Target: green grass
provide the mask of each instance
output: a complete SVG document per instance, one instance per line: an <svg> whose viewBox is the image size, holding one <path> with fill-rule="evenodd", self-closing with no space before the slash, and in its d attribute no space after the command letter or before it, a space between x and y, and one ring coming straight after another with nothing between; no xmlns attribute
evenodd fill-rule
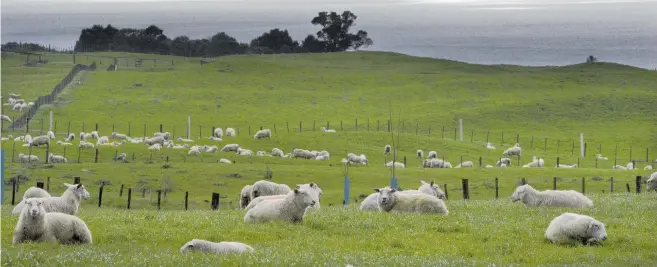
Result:
<svg viewBox="0 0 657 267"><path fill-rule="evenodd" d="M642 168L651 162L638 162L639 170L629 171L611 170L614 162L624 165L632 159L644 161L647 148L650 161L657 159L657 90L657 72L608 63L585 64L557 67L484 66L374 52L324 54L235 56L218 58L215 63L200 65L197 59L118 53L85 54L77 56L78 63L98 62L100 70L78 74L76 82L63 91L54 104L40 108L29 127L32 137L47 132L47 114L53 110L58 141L68 132L92 131L97 123L101 137L115 131L138 137L160 129L186 137L187 114L192 116L191 134L196 143L221 146L235 142L246 148L270 152L275 146L289 152L295 148L330 151L332 159L325 161L238 156L233 153L205 153L200 156L187 156L187 150L164 149L151 154L143 144L99 148L98 164L93 149L77 151L77 139L70 148L52 144L52 153L65 154L70 164L30 165L15 163L18 153L33 154L45 161L44 148L29 149L11 141L2 142L6 157L6 177L24 177L17 199L27 187L50 176L52 189L57 194L78 175L94 197L84 205L82 216L99 236L89 251L91 265L109 255L121 255L114 265L136 265L144 254L156 253L156 265L172 265L185 259L173 252L192 237L234 239L251 243L264 254L271 253L274 260L262 264L263 256L246 256L246 265L303 265L307 255L315 265L464 265L508 264L541 265L580 263L587 265L645 264L654 260L654 244L631 232L650 224L645 211L654 200L651 196L608 195L612 176L615 192L625 192L626 183L634 190L636 176L649 176ZM565 210L524 209L507 203L510 195L523 177L537 189L551 189L554 176L560 189L582 190L581 178L585 178L587 194L593 194L597 205L592 214L621 232L603 248L561 248L542 243L541 237L550 219ZM395 170L401 188L416 189L421 179L448 185L450 216L426 220L427 216L366 215L353 211L360 196L389 184L391 173L384 165L383 145L392 143L387 127L390 103L392 101L393 131L400 130L399 161L406 156L407 168ZM234 210L240 188L263 178L267 167L275 173L273 181L290 185L316 181L324 191L321 212L312 214L302 226L276 224L251 228L240 223L243 213ZM454 165L467 160L492 166L504 150L515 142L517 134L524 150L520 165L530 162L532 156L544 157L547 168L518 168L516 158L512 168L423 169L415 156L416 149L433 150ZM16 257L6 240L15 223L3 210L3 261L17 265L44 262L48 252L24 252ZM367 155L371 166L351 166L351 204L346 210L339 209L343 196L343 168L339 161L349 152ZM143 68L134 68L134 59L120 59L118 72L104 71L111 61L105 56L158 58L157 66L145 61ZM239 137L226 137L221 143L208 140L213 126L237 128ZM207 231L206 236L168 235L187 225L182 219L199 224L189 228ZM25 70L6 69L3 61L3 96L6 91L5 80L22 81ZM220 217L208 211L213 191L222 194ZM196 256L199 262L238 264L242 257L209 258ZM273 139L254 140L252 136L260 126L273 129ZM469 179L471 204L462 204L461 178ZM464 142L453 140L458 119L464 119ZM587 155L579 160L579 132L586 133ZM172 189L162 200L161 213L156 213L157 189ZM100 181L111 181L103 190L103 209L96 209ZM580 169L555 169L557 156L563 164L579 163ZM133 189L132 208L139 211L125 211L128 187ZM43 93L34 89L35 95L46 94L70 69L71 64ZM113 162L115 153L128 153L128 163ZM321 133L318 127L328 124L338 133ZM14 136L25 134L25 129L3 129ZM185 192L189 192L189 212L183 214ZM594 160L600 146L608 161ZM485 149L486 136L498 149L493 151ZM498 177L500 200L495 201L494 183ZM341 240L345 247L333 247L325 241ZM216 163L221 157L236 161L233 165ZM11 202L11 188L5 187L5 203ZM113 217L128 218L119 223L102 221ZM425 233L427 238L402 238ZM60 248L65 253L76 253L74 248ZM158 227L145 226L147 222L158 223ZM299 237L303 246L292 244ZM141 225L130 229L135 220ZM119 196L122 183L126 190Z"/></svg>
<svg viewBox="0 0 657 267"><path fill-rule="evenodd" d="M11 245L11 239L17 218L8 214L12 207L4 206L2 210L2 263L7 266L27 266L42 265L67 266L75 265L158 266L208 265L237 266L341 266L348 264L356 266L487 266L493 265L550 266L650 266L657 260L657 245L653 237L654 208L657 202L654 195L618 194L606 195L594 194L592 198L597 206L588 210L577 210L561 208L527 208L518 203L511 203L508 199L495 201L448 201L449 215L363 213L351 208L326 207L309 213L301 224L274 223L250 225L243 224L244 212L235 210L178 212L172 211L99 209L88 206L82 207L79 214L92 231L94 244L82 247L62 246L51 244L31 244ZM551 219L566 211L587 214L605 223L608 237L602 246L563 246L545 242L544 233ZM201 254L183 255L177 250L186 242L194 238L218 241L239 241L253 246L256 251L253 255L210 256Z"/></svg>

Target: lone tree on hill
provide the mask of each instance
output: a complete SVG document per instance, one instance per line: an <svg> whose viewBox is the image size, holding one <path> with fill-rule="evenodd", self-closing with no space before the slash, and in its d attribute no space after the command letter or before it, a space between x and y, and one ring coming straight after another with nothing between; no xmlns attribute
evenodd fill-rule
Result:
<svg viewBox="0 0 657 267"><path fill-rule="evenodd" d="M321 30L317 32L317 40L309 40L310 36L304 40L304 45L308 44L308 49L317 47L319 41L324 46L324 52L340 52L345 51L351 48L356 49L362 47L366 47L373 44L366 31L360 30L355 34L349 33L350 28L355 25L356 15L349 11L345 11L340 15L335 12L321 12L311 20L312 25L318 25L323 26ZM312 50L309 52L317 52Z"/></svg>

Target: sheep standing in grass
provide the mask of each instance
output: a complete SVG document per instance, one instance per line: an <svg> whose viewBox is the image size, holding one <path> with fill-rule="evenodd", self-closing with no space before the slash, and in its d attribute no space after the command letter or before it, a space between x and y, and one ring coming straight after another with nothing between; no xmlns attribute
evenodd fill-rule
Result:
<svg viewBox="0 0 657 267"><path fill-rule="evenodd" d="M181 253L195 252L214 253L212 254L223 253L251 253L255 251L252 247L240 242L225 242L227 241L217 243L205 240L197 239L193 239L185 244L179 249Z"/></svg>
<svg viewBox="0 0 657 267"><path fill-rule="evenodd" d="M74 140L75 138L75 134L71 133L69 133L66 139L64 139L65 142L69 142Z"/></svg>
<svg viewBox="0 0 657 267"><path fill-rule="evenodd" d="M114 139L118 139L127 140L128 138L128 136L127 135L115 132L112 132L111 137Z"/></svg>
<svg viewBox="0 0 657 267"><path fill-rule="evenodd" d="M50 141L51 139L47 136L43 135L45 136L40 136L33 138L29 144L30 146L37 147L43 145L47 145L45 146L50 147Z"/></svg>
<svg viewBox="0 0 657 267"><path fill-rule="evenodd" d="M72 184L63 183L68 189L59 197L33 198L31 199L39 199L44 201L44 207L46 210L46 212L59 212L68 214L73 215L77 212L81 200L84 199L86 200L90 198L90 194L82 184ZM12 215L16 215L20 213L24 205L23 201L16 206L12 212Z"/></svg>
<svg viewBox="0 0 657 267"><path fill-rule="evenodd" d="M657 172L653 172L650 177L647 181L647 191L649 191L653 190L657 191Z"/></svg>
<svg viewBox="0 0 657 267"><path fill-rule="evenodd" d="M29 145L32 141L33 140L31 135L27 134L24 137L24 142Z"/></svg>
<svg viewBox="0 0 657 267"><path fill-rule="evenodd" d="M244 218L245 223L250 223L265 222L279 220L295 223L301 222L306 212L306 208L315 204L315 193L305 189L295 189L288 193L284 199L272 199L267 201L263 201L259 203L247 212Z"/></svg>
<svg viewBox="0 0 657 267"><path fill-rule="evenodd" d="M303 149L294 149L292 152L290 157L293 158L299 158L308 159L312 159L316 157L315 154L310 151Z"/></svg>
<svg viewBox="0 0 657 267"><path fill-rule="evenodd" d="M394 211L405 212L434 213L447 215L448 211L443 201L437 197L425 194L410 194L398 193L396 189L392 188L378 188L373 190L378 193L378 202L380 210L386 212Z"/></svg>
<svg viewBox="0 0 657 267"><path fill-rule="evenodd" d="M453 168L470 168L474 167L474 163L471 161L466 161L460 164Z"/></svg>
<svg viewBox="0 0 657 267"><path fill-rule="evenodd" d="M359 156L352 153L349 153L347 156L348 161L351 163L355 163L365 165L369 164L368 163L368 161L364 154L362 154Z"/></svg>
<svg viewBox="0 0 657 267"><path fill-rule="evenodd" d="M6 115L3 114L1 115L0 116L1 121L5 121L11 123L12 123L12 121L10 117Z"/></svg>
<svg viewBox="0 0 657 267"><path fill-rule="evenodd" d="M582 208L589 208L593 207L593 201L581 193L574 190L552 190L538 191L529 185L525 184L517 187L511 197L513 202L519 201L523 202L526 206L535 207L543 206L548 207L559 207Z"/></svg>
<svg viewBox="0 0 657 267"><path fill-rule="evenodd" d="M516 145L510 148L506 149L503 153L503 155L508 156L521 156L521 148L518 143Z"/></svg>
<svg viewBox="0 0 657 267"><path fill-rule="evenodd" d="M419 149L416 152L417 159L420 160L422 159L424 155L423 150Z"/></svg>
<svg viewBox="0 0 657 267"><path fill-rule="evenodd" d="M19 153L18 158L19 156L19 160L21 163L38 162L39 160L39 158L35 155L26 155L23 153Z"/></svg>
<svg viewBox="0 0 657 267"><path fill-rule="evenodd" d="M240 198L239 205L240 209L243 209L247 207L247 206L251 201L251 195L252 185L245 185L242 189L240 193Z"/></svg>
<svg viewBox="0 0 657 267"><path fill-rule="evenodd" d="M395 162L391 161L384 164L385 167L392 168L394 165L394 168L405 168L405 166L404 164L400 162Z"/></svg>
<svg viewBox="0 0 657 267"><path fill-rule="evenodd" d="M94 148L94 144L89 142L86 142L81 140L79 144L79 148Z"/></svg>
<svg viewBox="0 0 657 267"><path fill-rule="evenodd" d="M260 196L277 195L281 195L286 194L291 191L290 187L285 184L280 184L264 180L260 180L253 184L250 195L252 200Z"/></svg>
<svg viewBox="0 0 657 267"><path fill-rule="evenodd" d="M227 144L220 150L223 152L237 152L240 147L240 145L238 144Z"/></svg>
<svg viewBox="0 0 657 267"><path fill-rule="evenodd" d="M486 148L489 150L494 150L496 149L489 141L486 145Z"/></svg>
<svg viewBox="0 0 657 267"><path fill-rule="evenodd" d="M231 128L226 128L226 137L234 137L236 136L236 132L235 129Z"/></svg>
<svg viewBox="0 0 657 267"><path fill-rule="evenodd" d="M321 206L320 202L320 198L323 193L322 189L315 183L310 183L306 184L297 184L298 189L308 190L314 193L315 200L315 204L309 207L310 208L319 209ZM247 205L245 209L248 210L254 207L261 202L273 199L281 199L285 198L287 194L279 194L281 195L276 195L260 196L256 198L251 200L251 202Z"/></svg>
<svg viewBox="0 0 657 267"><path fill-rule="evenodd" d="M32 186L25 191L23 197L23 201L24 199L33 198L40 198L51 197L51 196L48 192L43 189L36 187Z"/></svg>
<svg viewBox="0 0 657 267"><path fill-rule="evenodd" d="M389 155L391 153L392 147L390 145L386 145L384 148L384 153L385 155Z"/></svg>
<svg viewBox="0 0 657 267"><path fill-rule="evenodd" d="M48 158L48 162L51 163L67 163L67 159L63 156L54 154L53 153L49 153Z"/></svg>
<svg viewBox="0 0 657 267"><path fill-rule="evenodd" d="M498 167L502 167L502 165L507 166L511 166L511 162L512 162L510 158L502 158L496 162L496 166Z"/></svg>
<svg viewBox="0 0 657 267"><path fill-rule="evenodd" d="M28 241L43 242L48 242L57 241L62 244L70 245L77 244L92 244L92 238L91 233L84 221L77 217L68 214L56 212L47 212L46 208L46 204L42 198L30 198L22 201L23 205L14 232L12 243L17 244Z"/></svg>
<svg viewBox="0 0 657 267"><path fill-rule="evenodd" d="M548 241L559 244L569 244L578 243L586 245L596 244L607 239L607 235L605 225L601 222L589 216L566 212L551 221L545 233L545 236Z"/></svg>
<svg viewBox="0 0 657 267"><path fill-rule="evenodd" d="M215 128L213 134L214 137L221 138L223 137L223 130L220 128Z"/></svg>
<svg viewBox="0 0 657 267"><path fill-rule="evenodd" d="M271 154L274 157L284 157L284 153L281 149L275 148L273 148Z"/></svg>
<svg viewBox="0 0 657 267"><path fill-rule="evenodd" d="M256 132L254 136L254 139L258 139L267 138L271 139L271 131L268 129L264 129Z"/></svg>
<svg viewBox="0 0 657 267"><path fill-rule="evenodd" d="M438 156L436 151L430 151L428 154L427 159L436 159L437 157Z"/></svg>

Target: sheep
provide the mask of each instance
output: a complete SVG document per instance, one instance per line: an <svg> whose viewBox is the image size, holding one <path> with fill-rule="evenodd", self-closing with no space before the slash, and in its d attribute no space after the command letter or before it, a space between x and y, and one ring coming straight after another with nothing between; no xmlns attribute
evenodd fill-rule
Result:
<svg viewBox="0 0 657 267"><path fill-rule="evenodd" d="M98 131L92 131L93 132L90 132L92 140L93 139L98 139L99 137Z"/></svg>
<svg viewBox="0 0 657 267"><path fill-rule="evenodd" d="M97 146L102 145L108 143L109 143L109 138L107 136L103 136L98 138L96 144Z"/></svg>
<svg viewBox="0 0 657 267"><path fill-rule="evenodd" d="M356 163L364 165L368 165L368 161L364 154L362 154L359 156L352 153L349 153L347 156L348 161L351 163Z"/></svg>
<svg viewBox="0 0 657 267"><path fill-rule="evenodd" d="M421 184L421 185L418 189L418 191L426 194L432 195L440 199L444 199L445 198L445 194L440 188L433 180L429 183L427 183L423 180L420 180Z"/></svg>
<svg viewBox="0 0 657 267"><path fill-rule="evenodd" d="M314 193L315 200L315 204L310 206L309 208L319 209L321 207L319 199L323 193L322 189L318 185L314 183L310 183L306 184L297 184L298 189L308 190ZM274 199L281 199L286 197L286 194L279 194L281 195L276 195L260 196L256 198L251 200L251 201L245 208L246 211L254 207L258 204L263 201Z"/></svg>
<svg viewBox="0 0 657 267"><path fill-rule="evenodd" d="M455 167L453 168L470 168L474 167L474 163L471 161L467 161L463 162Z"/></svg>
<svg viewBox="0 0 657 267"><path fill-rule="evenodd" d="M633 162L628 162L630 163L627 163L626 167L628 170L632 170L635 169L635 166Z"/></svg>
<svg viewBox="0 0 657 267"><path fill-rule="evenodd" d="M392 149L393 148L389 145L386 145L384 148L384 154L386 155L390 154L390 153Z"/></svg>
<svg viewBox="0 0 657 267"><path fill-rule="evenodd" d="M423 167L426 168L452 168L451 163L445 161L441 159L433 158L429 159L425 159L423 162Z"/></svg>
<svg viewBox="0 0 657 267"><path fill-rule="evenodd" d="M93 148L95 147L93 143L87 142L81 140L79 144L79 148Z"/></svg>
<svg viewBox="0 0 657 267"><path fill-rule="evenodd" d="M127 135L115 132L112 132L111 137L114 139L120 139L127 140L128 138L128 136Z"/></svg>
<svg viewBox="0 0 657 267"><path fill-rule="evenodd" d="M35 103L33 102L28 102L27 105L27 107L30 107L35 105Z"/></svg>
<svg viewBox="0 0 657 267"><path fill-rule="evenodd" d="M491 150L495 150L496 148L489 142L487 142L486 147L487 149Z"/></svg>
<svg viewBox="0 0 657 267"><path fill-rule="evenodd" d="M606 157L602 157L602 155L600 154L596 154L596 158L599 160L608 160L608 158Z"/></svg>
<svg viewBox="0 0 657 267"><path fill-rule="evenodd" d="M9 99L18 99L22 96L19 94L15 93L11 93L9 94L8 95Z"/></svg>
<svg viewBox="0 0 657 267"><path fill-rule="evenodd" d="M25 104L26 101L23 99L15 99L14 102L15 103Z"/></svg>
<svg viewBox="0 0 657 267"><path fill-rule="evenodd" d="M155 145L149 146L148 150L152 152L155 151L160 151L162 146L158 143L153 144Z"/></svg>
<svg viewBox="0 0 657 267"><path fill-rule="evenodd" d="M242 189L240 193L240 195L239 208L242 209L246 208L249 203L250 203L251 199L251 195L252 185L245 185Z"/></svg>
<svg viewBox="0 0 657 267"><path fill-rule="evenodd" d="M220 128L215 128L213 132L213 136L221 139L223 136L223 130Z"/></svg>
<svg viewBox="0 0 657 267"><path fill-rule="evenodd" d="M284 199L273 199L261 202L248 211L244 217L244 223L251 223L266 222L270 221L279 220L295 223L298 223L302 221L306 211L306 208L315 204L315 198L314 193L307 189L296 189L296 188L288 193Z"/></svg>
<svg viewBox="0 0 657 267"><path fill-rule="evenodd" d="M281 195L286 194L291 191L290 187L285 184L280 184L264 180L260 180L252 185L251 196L251 200L252 200L260 196L277 195Z"/></svg>
<svg viewBox="0 0 657 267"><path fill-rule="evenodd" d="M205 148L205 152L210 152L215 153L219 151L217 150L219 150L217 146L213 145L214 146L208 146Z"/></svg>
<svg viewBox="0 0 657 267"><path fill-rule="evenodd" d="M578 165L576 164L569 165L567 164L558 164L560 165L556 165L555 168L577 168Z"/></svg>
<svg viewBox="0 0 657 267"><path fill-rule="evenodd" d="M264 129L256 132L254 136L254 139L258 139L267 138L271 139L271 131L268 129Z"/></svg>
<svg viewBox="0 0 657 267"><path fill-rule="evenodd" d="M336 133L336 130L332 129L328 129L322 126L321 128L320 128L322 132L329 133Z"/></svg>
<svg viewBox="0 0 657 267"><path fill-rule="evenodd" d="M565 212L552 220L549 225L545 233L545 237L549 242L559 244L567 244L580 243L586 245L596 244L607 239L605 224L589 216L580 214Z"/></svg>
<svg viewBox="0 0 657 267"><path fill-rule="evenodd" d="M17 103L12 107L12 111L13 110L17 111L15 110L22 112L23 108L27 107L22 105L25 105L21 103Z"/></svg>
<svg viewBox="0 0 657 267"><path fill-rule="evenodd" d="M508 156L521 156L521 148L518 143L516 145L510 148L506 149L503 153L503 155Z"/></svg>
<svg viewBox="0 0 657 267"><path fill-rule="evenodd" d="M33 140L31 135L27 134L24 137L24 141L26 144L30 144L32 140Z"/></svg>
<svg viewBox="0 0 657 267"><path fill-rule="evenodd" d="M42 145L46 145L48 148L50 145L50 141L51 139L47 136L43 135L45 136L40 136L33 138L29 144L30 146L37 147Z"/></svg>
<svg viewBox="0 0 657 267"><path fill-rule="evenodd" d="M67 159L63 156L52 154L54 153L49 153L48 158L48 162L51 163L67 163Z"/></svg>
<svg viewBox="0 0 657 267"><path fill-rule="evenodd" d="M405 168L405 166L404 164L400 162L395 162L392 161L385 163L384 166L390 168L392 168L394 165L394 168Z"/></svg>
<svg viewBox="0 0 657 267"><path fill-rule="evenodd" d="M42 198L30 198L22 201L24 208L21 209L20 215L14 231L12 242L14 245L28 241L43 242L50 242L57 241L62 244L70 245L77 244L92 244L92 239L91 232L84 221L77 217L68 214L56 212L49 212L44 208L48 206Z"/></svg>
<svg viewBox="0 0 657 267"><path fill-rule="evenodd" d="M253 154L251 150L250 149L246 149L238 148L237 152L236 153L237 155L244 156L251 156Z"/></svg>
<svg viewBox="0 0 657 267"><path fill-rule="evenodd" d="M226 137L234 137L236 136L236 132L235 129L231 128L226 128Z"/></svg>
<svg viewBox="0 0 657 267"><path fill-rule="evenodd" d="M258 156L265 156L268 154L264 151L257 151L256 154Z"/></svg>
<svg viewBox="0 0 657 267"><path fill-rule="evenodd" d="M205 240L199 239L193 239L186 243L180 248L180 252L184 253L200 251L200 252L217 254L218 253L253 253L254 249L250 246L243 243L237 242L228 242L226 241L217 243Z"/></svg>
<svg viewBox="0 0 657 267"><path fill-rule="evenodd" d="M13 137L12 135L8 135L8 136L0 138L2 141L7 141L13 138Z"/></svg>
<svg viewBox="0 0 657 267"><path fill-rule="evenodd" d="M223 158L222 157L219 161L219 163L230 164L235 163L230 161L230 160Z"/></svg>
<svg viewBox="0 0 657 267"><path fill-rule="evenodd" d="M200 147L196 146L193 147L189 149L191 150L188 151L188 155L200 155L201 153Z"/></svg>
<svg viewBox="0 0 657 267"><path fill-rule="evenodd" d="M292 152L290 157L293 158L297 158L312 159L316 157L315 154L310 151L302 149L294 149Z"/></svg>
<svg viewBox="0 0 657 267"><path fill-rule="evenodd" d="M75 134L71 133L69 133L66 139L64 139L65 142L69 142L74 140L75 138Z"/></svg>
<svg viewBox="0 0 657 267"><path fill-rule="evenodd" d="M650 177L647 181L647 190L648 192L652 190L653 190L657 191L657 172L653 172Z"/></svg>
<svg viewBox="0 0 657 267"><path fill-rule="evenodd" d="M436 159L438 156L436 151L430 151L428 154L427 159Z"/></svg>
<svg viewBox="0 0 657 267"><path fill-rule="evenodd" d="M160 133L162 132L155 132L153 135L153 137L161 137L165 140L169 140L170 138L170 133L168 132Z"/></svg>
<svg viewBox="0 0 657 267"><path fill-rule="evenodd" d="M211 136L207 138L212 141L221 142L223 141L222 138Z"/></svg>
<svg viewBox="0 0 657 267"><path fill-rule="evenodd" d="M652 165L646 165L644 168L644 170L652 170L653 169Z"/></svg>
<svg viewBox="0 0 657 267"><path fill-rule="evenodd" d="M14 142L23 142L25 140L25 136L19 136L15 138L14 137Z"/></svg>
<svg viewBox="0 0 657 267"><path fill-rule="evenodd" d="M220 150L223 152L237 152L240 147L240 145L238 144L227 144Z"/></svg>
<svg viewBox="0 0 657 267"><path fill-rule="evenodd" d="M113 158L113 160L118 161L118 160L125 161L127 159L127 155L126 153L122 153L117 156Z"/></svg>
<svg viewBox="0 0 657 267"><path fill-rule="evenodd" d="M277 157L282 157L284 156L284 152L281 149L277 148L273 148L271 154L272 156Z"/></svg>
<svg viewBox="0 0 657 267"><path fill-rule="evenodd" d="M184 149L189 148L189 145L187 144L183 144L185 145L175 145L172 147L170 148L177 149Z"/></svg>
<svg viewBox="0 0 657 267"><path fill-rule="evenodd" d="M180 137L179 136L177 140L183 142L190 143L188 142L193 142L195 141L191 139L187 139Z"/></svg>
<svg viewBox="0 0 657 267"><path fill-rule="evenodd" d="M325 155L319 155L315 157L315 160L321 160L325 161L329 160L329 155L323 154Z"/></svg>
<svg viewBox="0 0 657 267"><path fill-rule="evenodd" d="M423 150L419 149L416 152L417 159L420 160L423 158L424 154Z"/></svg>
<svg viewBox="0 0 657 267"><path fill-rule="evenodd" d="M512 162L510 158L499 158L501 159L497 161L496 164L497 167L502 167L503 163L505 166L503 167L510 166Z"/></svg>
<svg viewBox="0 0 657 267"><path fill-rule="evenodd" d="M159 146L163 146L165 141L164 137L160 136L153 136L155 137L145 139L144 142L144 144L151 146L157 143L161 145Z"/></svg>
<svg viewBox="0 0 657 267"><path fill-rule="evenodd" d="M628 169L624 166L620 165L615 165L611 168L615 169L626 170Z"/></svg>
<svg viewBox="0 0 657 267"><path fill-rule="evenodd" d="M80 140L82 141L87 139L91 139L92 137L93 136L89 133L80 132L79 137L80 135Z"/></svg>
<svg viewBox="0 0 657 267"><path fill-rule="evenodd" d="M544 167L544 160L542 158L538 158L538 160L534 155L533 160L533 161L523 166L524 167Z"/></svg>
<svg viewBox="0 0 657 267"><path fill-rule="evenodd" d="M39 160L39 158L35 155L26 155L23 153L19 153L18 158L19 156L19 160L21 163L38 162Z"/></svg>
<svg viewBox="0 0 657 267"><path fill-rule="evenodd" d="M427 194L436 197L440 199L444 199L445 195L443 191L431 180L431 184L427 184L425 181L421 180L421 184L418 190L411 190L397 191L398 194ZM362 211L380 211L378 202L378 198L379 192L374 192L368 196L361 202L360 209Z"/></svg>
<svg viewBox="0 0 657 267"><path fill-rule="evenodd" d="M22 199L35 198L40 198L51 197L51 195L46 191L45 190L38 187L32 186L25 191Z"/></svg>
<svg viewBox="0 0 657 267"><path fill-rule="evenodd" d="M82 199L87 200L90 198L90 194L82 184L72 184L63 183L68 189L59 197L33 198L31 199L36 199L43 200L44 206L47 212L59 212L74 215L77 211L79 207L80 202ZM24 203L22 202L16 206L12 212L12 215L18 215L23 208Z"/></svg>
<svg viewBox="0 0 657 267"><path fill-rule="evenodd" d="M54 133L55 132L49 131L48 131L46 135L46 136L52 140L56 139L56 137Z"/></svg>
<svg viewBox="0 0 657 267"><path fill-rule="evenodd" d="M396 189L387 187L385 188L375 188L374 191L378 193L378 198L377 200L380 210L386 212L394 211L405 212L434 213L448 215L448 210L443 201L437 197L425 194L410 194L398 193Z"/></svg>
<svg viewBox="0 0 657 267"><path fill-rule="evenodd" d="M1 121L5 121L11 123L12 123L12 121L10 117L6 115L2 114L1 116L0 114L0 119Z"/></svg>
<svg viewBox="0 0 657 267"><path fill-rule="evenodd" d="M574 190L552 190L538 191L526 183L525 185L518 186L512 195L512 202L521 201L527 206L532 206L536 207L540 206L551 207L589 208L593 207L593 203L591 199L580 193Z"/></svg>

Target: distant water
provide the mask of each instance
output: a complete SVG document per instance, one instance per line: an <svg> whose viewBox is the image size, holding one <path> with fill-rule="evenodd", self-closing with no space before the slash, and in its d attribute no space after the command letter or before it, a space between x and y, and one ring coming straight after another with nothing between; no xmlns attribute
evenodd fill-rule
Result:
<svg viewBox="0 0 657 267"><path fill-rule="evenodd" d="M333 0L272 0L174 1L144 0L140 1L122 0L86 0L2 0L1 32L2 42L12 41L35 42L62 47L72 47L80 34L80 30L93 24L112 24L118 27L144 27L155 23L170 37L185 35L194 38L207 37L223 30L244 43L273 27L288 29L296 40L319 30L310 24L312 17L322 10L337 11L350 10L358 16L356 29L367 30L375 43L369 50L393 51L413 55L448 59L483 64L510 64L540 66L547 65L565 65L583 62L587 56L593 54L601 60L652 69L657 69L657 0L532 0L518 1L488 0Z"/></svg>

